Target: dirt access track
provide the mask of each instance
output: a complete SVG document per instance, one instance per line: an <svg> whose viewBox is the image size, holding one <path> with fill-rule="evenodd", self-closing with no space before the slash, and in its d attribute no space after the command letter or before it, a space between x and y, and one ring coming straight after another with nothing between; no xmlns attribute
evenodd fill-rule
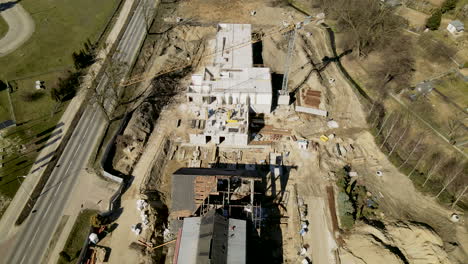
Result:
<svg viewBox="0 0 468 264"><path fill-rule="evenodd" d="M265 117L265 124L278 128L290 128L298 137L307 139L316 146L306 151L299 150L296 143L287 140L275 142L272 148L264 151L288 153L284 164L298 169L291 170L285 183L281 185L289 195L284 205L288 217L267 240L269 253L277 261L272 263L298 263L298 249L305 244L310 246L308 253L314 263L339 263L340 257L336 252L337 247L344 248L342 243L334 243L337 236L350 245L358 245L354 240L349 240L347 236L356 232L356 228L345 233L335 232L331 220L333 212L329 212L327 189L331 189L336 179L334 173L350 162L358 173L358 180L377 196L382 212L381 220L385 222L398 221L414 221L431 227L445 242L444 248L454 260L459 250L462 259L466 250L466 225L454 224L449 220L452 210L445 208L416 190L409 179L395 168L375 143L373 136L369 133L365 118L365 110L357 94L342 75L335 63L330 63L317 73L324 57L333 57L325 30L322 26L310 24L299 32L295 43L294 58L291 63L289 85L291 90L310 89L322 92L321 104L329 113L328 117L339 123L339 128L328 128L326 118L308 116L296 113L292 108L279 108ZM213 32L217 23L247 23L252 25L255 32L267 31L272 28L282 26L284 21L301 21L304 16L279 0L254 0L244 1L222 0L193 0L161 5L167 11L159 17L162 29L169 27L167 31L158 29L154 32L164 32L161 42L154 45L160 49L148 72L155 74L169 65L180 64L189 56L193 57L192 44L202 40L208 43L213 37ZM158 150L165 150L163 136L169 137L175 141L187 142L187 132L183 125L176 129L173 121L178 119L187 121L196 118L188 109L183 91L162 113L132 174L135 178L131 186L122 197L123 212L117 222L119 226L109 238L103 242L112 249L110 263L132 263L139 257L142 263L145 256L130 248L131 243L143 238L151 239L152 234L135 236L129 228L140 220L140 216L135 208L136 200L141 198L139 191L145 177L151 174L153 164L164 163L154 159ZM262 63L276 74L283 74L288 41L282 34L264 36L261 46ZM185 158L185 153L193 153L194 149L180 147L181 156L174 151L167 151L174 160L168 159L168 165L154 180L154 185L163 198L159 202L170 207L171 175L178 167L187 166L189 158ZM301 238L299 234L301 223L298 198L309 207L309 213L306 218L310 224L308 233ZM256 162L263 153L257 150L243 150L243 156L246 162L238 162L239 164ZM347 156L337 153L336 145L349 146ZM168 245L166 263L171 263L171 253L175 245ZM201 148L200 157L211 157L209 148ZM318 138L322 135L335 135L327 142L321 142ZM412 259L409 263L437 263ZM180 85L182 92L189 81L188 77ZM155 228L154 233L161 237L164 231ZM183 20L182 26L172 27L179 19ZM376 177L376 170L384 171L383 177ZM386 262L347 262L340 263L390 263ZM146 89L147 85L141 84L138 90Z"/></svg>
<svg viewBox="0 0 468 264"><path fill-rule="evenodd" d="M4 18L7 23L9 28L8 31L3 38L0 39L0 57L4 56L12 52L19 47L31 37L33 33L35 28L35 24L31 16L19 3L19 1L0 0L0 15Z"/></svg>

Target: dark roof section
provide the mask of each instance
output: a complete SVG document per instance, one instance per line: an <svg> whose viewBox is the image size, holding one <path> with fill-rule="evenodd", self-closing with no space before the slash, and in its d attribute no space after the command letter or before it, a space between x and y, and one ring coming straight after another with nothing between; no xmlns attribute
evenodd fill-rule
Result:
<svg viewBox="0 0 468 264"><path fill-rule="evenodd" d="M260 178L257 172L255 171L245 170L233 169L211 168L182 168L173 173L174 177L176 175L180 175L203 176L207 176L228 177L233 177L235 176L243 178Z"/></svg>
<svg viewBox="0 0 468 264"><path fill-rule="evenodd" d="M8 127L16 125L16 123L12 120L7 120L5 121L0 123L0 130L5 129L3 128L8 128Z"/></svg>
<svg viewBox="0 0 468 264"><path fill-rule="evenodd" d="M234 177L238 177L248 179L261 180L261 178L256 171L231 169L209 168L182 168L174 172L172 178L172 201L171 212L182 211L189 211L193 214L198 208L195 202L195 179L200 176L213 177L217 177L218 179Z"/></svg>
<svg viewBox="0 0 468 264"><path fill-rule="evenodd" d="M214 209L206 214L201 218L200 228L200 232L198 244L198 248L197 263L213 263L220 264L227 263L227 256L228 244L227 246L228 232L229 224L228 219L218 214L216 214Z"/></svg>
<svg viewBox="0 0 468 264"><path fill-rule="evenodd" d="M457 31L465 30L464 29L464 24L459 20L454 20L450 22L451 25L455 27Z"/></svg>
<svg viewBox="0 0 468 264"><path fill-rule="evenodd" d="M211 210L201 217L193 217L185 218L184 221L179 244L177 259L177 264L242 264L246 262L246 220L240 220L227 218L215 212L215 210Z"/></svg>
<svg viewBox="0 0 468 264"><path fill-rule="evenodd" d="M172 198L171 196L172 202L171 211L175 211L188 210L191 212L195 212L194 191L194 181L197 175L178 175L174 174L172 178Z"/></svg>

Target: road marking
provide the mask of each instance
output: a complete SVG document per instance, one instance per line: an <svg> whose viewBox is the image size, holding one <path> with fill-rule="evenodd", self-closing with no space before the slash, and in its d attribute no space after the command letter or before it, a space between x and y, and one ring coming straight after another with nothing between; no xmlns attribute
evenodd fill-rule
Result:
<svg viewBox="0 0 468 264"><path fill-rule="evenodd" d="M132 38L136 33L140 33L141 29L137 27L141 25L141 12L138 13L140 14L135 17L132 17L132 22L133 28L129 28L129 30L125 30L128 38L119 43L119 46L123 47L128 48L135 45ZM26 252L28 252L34 239L35 239L38 234L39 228L37 228L35 233L32 239L24 252L18 251L9 259L13 260L17 258L15 254L20 254ZM47 214L42 213L39 218L33 218L31 223L36 223L35 227L39 226ZM48 212L52 204L56 201L55 204L60 201L52 200L48 199L49 205L45 212ZM76 144L80 145L85 137L84 135L81 140L76 142ZM54 196L56 196L59 188L60 188L63 181L61 181L59 186L55 192L56 192ZM27 254L23 254L23 256L20 263L23 263ZM87 134L89 129L89 123L84 133ZM66 172L67 173L71 166L72 161L70 161L69 165ZM123 57L125 54L125 57L129 56L128 51L127 53L119 56ZM94 120L95 114L96 116L97 110L93 114L92 120ZM46 202L40 204L35 208L40 207ZM74 152L72 160L76 155L76 151ZM26 231L26 234L31 232ZM56 210L59 210L58 206ZM64 169L62 167L60 170ZM37 252L40 254L42 252ZM141 6L138 7L141 9ZM78 149L79 147L75 148Z"/></svg>
<svg viewBox="0 0 468 264"><path fill-rule="evenodd" d="M70 198L70 195L62 197L63 199L58 200L55 207L53 207L52 215L56 215L59 212L63 212L65 206ZM46 226L46 228L42 235L39 239L45 245L49 245L51 237L44 239L46 240L40 239L45 235L53 233L56 229L58 223L54 223L56 224L51 226ZM64 190L62 193L71 193L73 192L69 189L73 187L73 183L76 182L77 176L72 179L76 181L69 181L64 183ZM74 161L77 164L84 164L84 161L89 159L90 153L85 151L80 153L85 155L79 155L82 159L77 158L79 162ZM91 122L92 129L91 131L102 131L103 127L102 123L96 122ZM83 146L95 145L97 138L90 136L86 138L87 144L83 144ZM44 252L39 249L32 257L32 259L41 260L44 256ZM99 116L100 111L96 111L95 115ZM81 170L74 170L78 172ZM93 121L95 116L92 117ZM91 144L92 141L95 144Z"/></svg>
<svg viewBox="0 0 468 264"><path fill-rule="evenodd" d="M86 136L89 130L89 126L92 125L97 111L93 111L93 115L91 118L91 122L89 122L86 128L82 137L80 138L79 142L82 142L83 140ZM73 161L79 148L80 147L77 147L72 157L64 174L67 175L68 171L73 163ZM47 207L46 211L41 216L39 223L41 223L49 210L53 204L54 199ZM26 249L26 253L30 248L32 243L36 237L40 229L38 228L34 234L33 238L30 241ZM27 255L25 253L20 264L23 263L24 259ZM56 188L55 192L54 197L57 195L58 191ZM61 181L59 187L60 187L63 182L64 181Z"/></svg>
<svg viewBox="0 0 468 264"><path fill-rule="evenodd" d="M57 191L55 192L54 197L58 194L58 191L61 187L63 182L60 182L59 186L57 187Z"/></svg>

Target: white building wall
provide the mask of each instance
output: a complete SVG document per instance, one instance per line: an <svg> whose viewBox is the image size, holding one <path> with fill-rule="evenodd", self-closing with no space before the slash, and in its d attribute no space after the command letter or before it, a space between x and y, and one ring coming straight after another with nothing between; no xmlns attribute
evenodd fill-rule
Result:
<svg viewBox="0 0 468 264"><path fill-rule="evenodd" d="M190 143L192 144L199 145L203 145L207 143L205 135L201 134L189 134Z"/></svg>
<svg viewBox="0 0 468 264"><path fill-rule="evenodd" d="M456 33L456 29L452 24L448 24L447 29L450 33Z"/></svg>
<svg viewBox="0 0 468 264"><path fill-rule="evenodd" d="M271 106L272 98L272 94L262 93L263 94L258 94L257 97L256 104L270 104Z"/></svg>

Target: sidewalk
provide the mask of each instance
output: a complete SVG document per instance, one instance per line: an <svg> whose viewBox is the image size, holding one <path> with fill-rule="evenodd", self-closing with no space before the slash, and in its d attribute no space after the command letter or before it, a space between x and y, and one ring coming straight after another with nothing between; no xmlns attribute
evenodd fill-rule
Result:
<svg viewBox="0 0 468 264"><path fill-rule="evenodd" d="M135 0L126 0L114 25L105 42L105 49L100 50L97 56L97 62L90 67L87 75L83 79L79 94L73 98L63 115L58 123L63 122L64 126L62 128L63 134L67 134L70 128L75 129L69 126L83 103L86 96L86 91L90 86L94 78L100 71L106 58L124 26L128 16L130 15L131 8ZM39 181L47 165L33 172L36 169L49 162L50 157L36 164L32 167L27 177L11 202L0 221L0 243L6 241L10 236L16 232L18 228L15 224L16 219L28 201L30 193ZM37 161L55 151L62 142L62 138L42 150L38 156Z"/></svg>
<svg viewBox="0 0 468 264"><path fill-rule="evenodd" d="M48 255L42 259L42 263L54 264L58 262L59 254L63 249L68 239L70 233L81 210L86 209L90 209L100 211L106 211L111 197L119 187L119 184L107 181L97 175L89 173L83 170L78 181L79 181L74 190L71 198L64 213L63 217L67 217L62 230L57 229L53 235L57 238L54 245L49 244ZM85 193L88 195L81 195Z"/></svg>

